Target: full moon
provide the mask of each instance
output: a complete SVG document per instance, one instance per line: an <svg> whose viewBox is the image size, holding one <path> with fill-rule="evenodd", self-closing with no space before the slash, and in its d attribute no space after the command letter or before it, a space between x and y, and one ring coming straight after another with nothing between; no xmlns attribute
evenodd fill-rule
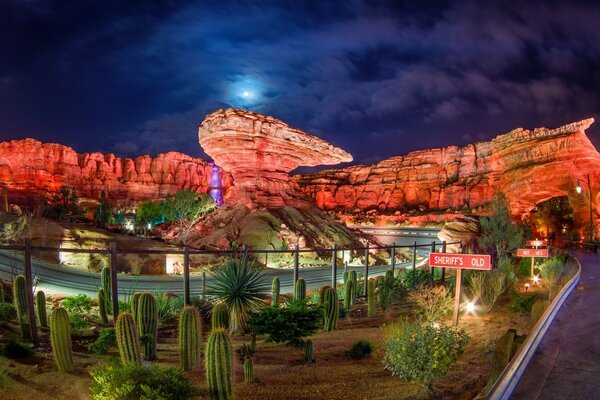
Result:
<svg viewBox="0 0 600 400"><path fill-rule="evenodd" d="M250 92L249 91L245 91L242 93L243 97L248 97L250 96Z"/></svg>

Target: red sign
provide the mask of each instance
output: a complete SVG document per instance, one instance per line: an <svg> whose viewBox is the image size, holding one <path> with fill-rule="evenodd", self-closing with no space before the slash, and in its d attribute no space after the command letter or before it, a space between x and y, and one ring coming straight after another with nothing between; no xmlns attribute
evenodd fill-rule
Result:
<svg viewBox="0 0 600 400"><path fill-rule="evenodd" d="M547 248L545 249L518 249L517 252L517 256L520 257L549 257L549 253Z"/></svg>
<svg viewBox="0 0 600 400"><path fill-rule="evenodd" d="M430 266L435 267L483 270L491 270L492 268L490 255L472 254L462 254L440 253L430 253L429 260Z"/></svg>
<svg viewBox="0 0 600 400"><path fill-rule="evenodd" d="M527 240L526 243L527 246L536 247L546 247L548 244L546 239L542 240Z"/></svg>

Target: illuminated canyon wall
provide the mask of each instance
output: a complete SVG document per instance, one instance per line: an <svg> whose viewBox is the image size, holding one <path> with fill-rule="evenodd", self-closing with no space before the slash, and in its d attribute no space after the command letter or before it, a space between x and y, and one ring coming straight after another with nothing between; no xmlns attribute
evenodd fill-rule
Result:
<svg viewBox="0 0 600 400"><path fill-rule="evenodd" d="M396 156L370 166L355 166L296 176L302 190L313 199L321 209L355 212L377 209L379 213L391 214L409 209L419 210L423 213L437 213L470 212L489 203L496 191L504 192L509 199L514 215L525 215L538 203L556 196L568 196L570 204L575 210L576 220L589 222L589 194L586 186L581 194L576 192L577 179L585 179L586 173L591 176L594 219L597 227L599 222L600 172L600 155L584 132L595 120L587 119L554 129L539 128L531 131L519 128L488 141L471 144L461 148L454 146L412 152L404 156Z"/></svg>

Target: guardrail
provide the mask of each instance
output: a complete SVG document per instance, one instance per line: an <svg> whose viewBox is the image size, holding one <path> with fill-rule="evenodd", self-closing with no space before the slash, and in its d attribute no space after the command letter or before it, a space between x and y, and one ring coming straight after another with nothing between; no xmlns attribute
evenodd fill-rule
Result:
<svg viewBox="0 0 600 400"><path fill-rule="evenodd" d="M491 400L508 400L519 382L543 338L561 307L569 295L578 283L581 275L581 265L576 258L571 255L577 263L578 268L576 273L562 289L531 330L515 355L508 364L487 395L486 399Z"/></svg>
<svg viewBox="0 0 600 400"><path fill-rule="evenodd" d="M585 250L589 250L597 254L600 246L600 243L596 242L589 242L577 241L565 240L565 246L568 248L579 248Z"/></svg>

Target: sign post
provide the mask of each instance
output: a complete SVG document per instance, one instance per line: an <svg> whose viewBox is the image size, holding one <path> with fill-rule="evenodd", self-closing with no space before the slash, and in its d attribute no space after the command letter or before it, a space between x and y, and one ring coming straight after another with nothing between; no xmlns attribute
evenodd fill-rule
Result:
<svg viewBox="0 0 600 400"><path fill-rule="evenodd" d="M535 258L545 258L549 257L549 252L547 247L547 240L539 240L527 240L526 243L527 246L534 247L533 249L517 249L517 257L531 257L531 269L530 276L533 280L534 276ZM547 248L538 249L538 247L545 247Z"/></svg>
<svg viewBox="0 0 600 400"><path fill-rule="evenodd" d="M491 270L492 268L490 255L475 254L460 254L438 253L430 253L429 260L430 267L452 268L456 269L455 301L453 317L454 326L458 324L459 312L462 287L462 269L481 270Z"/></svg>

